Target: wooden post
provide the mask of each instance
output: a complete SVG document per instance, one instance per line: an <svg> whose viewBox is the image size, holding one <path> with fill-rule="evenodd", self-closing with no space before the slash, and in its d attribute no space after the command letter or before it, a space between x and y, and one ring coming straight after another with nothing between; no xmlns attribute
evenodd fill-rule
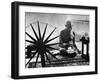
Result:
<svg viewBox="0 0 100 81"><path fill-rule="evenodd" d="M25 58L30 58L31 56L31 46L27 46L27 52L26 53L27 57Z"/></svg>
<svg viewBox="0 0 100 81"><path fill-rule="evenodd" d="M44 52L42 50L40 54L41 56L41 63L42 67L43 67L47 66L45 64L45 59Z"/></svg>
<svg viewBox="0 0 100 81"><path fill-rule="evenodd" d="M82 41L82 56L84 53L84 43Z"/></svg>
<svg viewBox="0 0 100 81"><path fill-rule="evenodd" d="M84 36L79 40L82 41L82 58L85 58L87 62L88 60L89 62L89 37L86 39ZM86 45L86 54L84 54L84 45Z"/></svg>

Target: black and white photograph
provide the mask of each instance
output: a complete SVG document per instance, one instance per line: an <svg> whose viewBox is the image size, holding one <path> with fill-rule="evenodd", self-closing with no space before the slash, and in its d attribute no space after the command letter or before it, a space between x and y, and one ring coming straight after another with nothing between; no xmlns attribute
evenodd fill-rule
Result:
<svg viewBox="0 0 100 81"><path fill-rule="evenodd" d="M12 78L16 79L25 78L36 78L45 77L66 76L79 75L92 74L97 74L97 7L91 6L68 5L55 4L41 3L37 3L17 2L13 2L12 5L12 58Z"/></svg>
<svg viewBox="0 0 100 81"><path fill-rule="evenodd" d="M61 67L78 66L88 66L89 64L89 42L90 38L89 33L89 15L75 14L66 14L48 13L39 13L29 12L25 12L25 67L28 68L32 68L49 67Z"/></svg>

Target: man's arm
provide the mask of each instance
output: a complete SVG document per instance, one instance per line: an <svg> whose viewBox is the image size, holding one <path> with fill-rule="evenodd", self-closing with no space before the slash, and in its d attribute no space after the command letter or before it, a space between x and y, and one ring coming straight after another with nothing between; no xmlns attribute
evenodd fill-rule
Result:
<svg viewBox="0 0 100 81"><path fill-rule="evenodd" d="M75 32L73 32L74 37L73 40L73 44L78 53L80 54L79 48L78 50L76 43L75 42L75 35L76 37Z"/></svg>

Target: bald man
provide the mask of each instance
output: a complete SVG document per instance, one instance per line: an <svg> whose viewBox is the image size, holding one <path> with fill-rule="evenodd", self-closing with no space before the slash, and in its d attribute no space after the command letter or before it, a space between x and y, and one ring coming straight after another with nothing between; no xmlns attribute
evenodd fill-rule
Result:
<svg viewBox="0 0 100 81"><path fill-rule="evenodd" d="M68 49L69 46L74 46L78 52L79 52L79 51L75 43L75 34L72 30L72 28L71 21L67 21L65 25L66 28L60 32L60 47Z"/></svg>

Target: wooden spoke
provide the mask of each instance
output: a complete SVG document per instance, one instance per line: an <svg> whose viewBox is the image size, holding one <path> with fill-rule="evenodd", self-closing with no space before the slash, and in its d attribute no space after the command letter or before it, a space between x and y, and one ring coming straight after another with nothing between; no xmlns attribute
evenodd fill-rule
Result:
<svg viewBox="0 0 100 81"><path fill-rule="evenodd" d="M34 66L36 67L37 62L39 57L39 53L38 53L35 64Z"/></svg>
<svg viewBox="0 0 100 81"><path fill-rule="evenodd" d="M43 34L42 39L43 41L46 33L47 25L49 24L46 24Z"/></svg>
<svg viewBox="0 0 100 81"><path fill-rule="evenodd" d="M45 52L45 55L49 63L51 64L50 60L47 54Z"/></svg>
<svg viewBox="0 0 100 81"><path fill-rule="evenodd" d="M56 58L47 48L47 52L54 58L58 60L60 59Z"/></svg>
<svg viewBox="0 0 100 81"><path fill-rule="evenodd" d="M59 37L60 36L57 36L53 38L45 42L47 43Z"/></svg>
<svg viewBox="0 0 100 81"><path fill-rule="evenodd" d="M49 35L44 42L48 42L47 41L56 29L56 27Z"/></svg>
<svg viewBox="0 0 100 81"><path fill-rule="evenodd" d="M39 21L38 22L37 21L38 27L39 39L41 39L41 34L40 30Z"/></svg>
<svg viewBox="0 0 100 81"><path fill-rule="evenodd" d="M57 49L46 45L46 49L47 48L51 50L59 50Z"/></svg>
<svg viewBox="0 0 100 81"><path fill-rule="evenodd" d="M54 43L50 44L45 44L49 46L58 45L60 43Z"/></svg>
<svg viewBox="0 0 100 81"><path fill-rule="evenodd" d="M27 66L34 57L38 51L36 51L30 59L26 64L25 66Z"/></svg>
<svg viewBox="0 0 100 81"><path fill-rule="evenodd" d="M31 23L30 25L37 39L38 40L39 40L38 36L33 26L32 25Z"/></svg>
<svg viewBox="0 0 100 81"><path fill-rule="evenodd" d="M31 43L35 43L35 42L28 40L24 40L27 42Z"/></svg>
<svg viewBox="0 0 100 81"><path fill-rule="evenodd" d="M25 32L32 40L36 41L33 37L26 32Z"/></svg>

